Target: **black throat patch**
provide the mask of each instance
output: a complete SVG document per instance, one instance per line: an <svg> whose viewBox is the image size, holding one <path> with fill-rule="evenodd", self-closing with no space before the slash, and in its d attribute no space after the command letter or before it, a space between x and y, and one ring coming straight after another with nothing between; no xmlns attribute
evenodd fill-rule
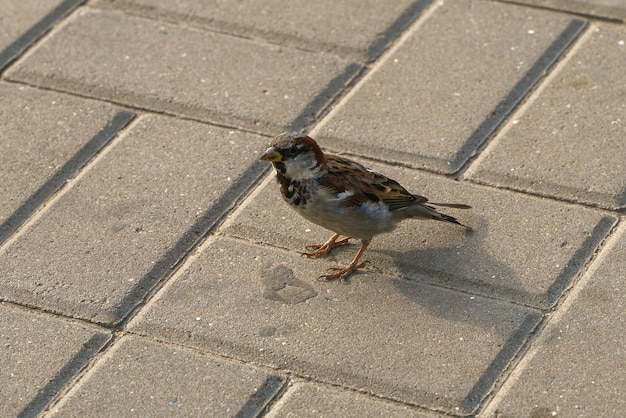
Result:
<svg viewBox="0 0 626 418"><path fill-rule="evenodd" d="M285 174L286 170L285 164L282 162L273 162L273 166L274 166L276 170L282 174Z"/></svg>

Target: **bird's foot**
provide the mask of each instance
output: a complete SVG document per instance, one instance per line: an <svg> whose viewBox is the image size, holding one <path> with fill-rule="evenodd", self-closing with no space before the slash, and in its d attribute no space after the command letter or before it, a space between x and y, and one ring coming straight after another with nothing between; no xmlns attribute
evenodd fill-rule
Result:
<svg viewBox="0 0 626 418"><path fill-rule="evenodd" d="M339 238L339 234L334 234L328 241L322 244L309 245L305 247L312 252L301 253L302 255L308 258L317 258L330 252L334 248L344 245L348 244L351 237L348 237L341 240L337 241L337 238Z"/></svg>
<svg viewBox="0 0 626 418"><path fill-rule="evenodd" d="M354 271L362 268L370 262L367 260L359 264L353 263L346 267L332 267L327 270L335 272L333 273L323 275L318 278L318 280L329 280L338 279L339 282L346 280L349 275Z"/></svg>

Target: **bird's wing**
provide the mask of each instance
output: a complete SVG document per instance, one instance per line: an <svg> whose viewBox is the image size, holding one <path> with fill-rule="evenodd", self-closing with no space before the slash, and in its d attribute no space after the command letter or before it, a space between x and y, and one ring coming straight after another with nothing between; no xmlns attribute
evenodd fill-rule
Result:
<svg viewBox="0 0 626 418"><path fill-rule="evenodd" d="M412 194L397 182L383 175L368 169L360 164L346 158L334 155L326 155L327 161L327 172L320 180L320 185L332 191L332 193L342 197L346 206L358 206L365 203L385 203L391 211L403 209L411 205L428 202L425 197Z"/></svg>

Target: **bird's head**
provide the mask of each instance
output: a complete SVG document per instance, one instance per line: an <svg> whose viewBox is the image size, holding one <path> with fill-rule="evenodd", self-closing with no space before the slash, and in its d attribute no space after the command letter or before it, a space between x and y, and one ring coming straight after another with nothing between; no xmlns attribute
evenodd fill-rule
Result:
<svg viewBox="0 0 626 418"><path fill-rule="evenodd" d="M311 138L298 132L284 132L274 137L270 142L270 147L261 155L260 159L271 162L279 173L289 179L302 180L318 176L320 172L326 168L326 160L324 154L316 142Z"/></svg>

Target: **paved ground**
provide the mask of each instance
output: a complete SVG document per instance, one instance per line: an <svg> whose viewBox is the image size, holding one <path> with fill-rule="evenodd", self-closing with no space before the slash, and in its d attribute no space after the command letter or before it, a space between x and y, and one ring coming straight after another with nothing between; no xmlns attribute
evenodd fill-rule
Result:
<svg viewBox="0 0 626 418"><path fill-rule="evenodd" d="M0 0L0 382L0 416L340 416L623 417L626 409L626 5L623 0L470 0L322 1ZM472 204L473 211L449 212L474 228L471 234L445 224L406 222L393 234L376 238L366 254L372 265L343 284L315 280L326 268L348 262L358 247L354 244L325 259L309 260L298 255L305 245L327 239L329 233L295 216L281 200L269 166L257 160L271 136L286 128L307 130L329 150L347 153L432 199Z"/></svg>

